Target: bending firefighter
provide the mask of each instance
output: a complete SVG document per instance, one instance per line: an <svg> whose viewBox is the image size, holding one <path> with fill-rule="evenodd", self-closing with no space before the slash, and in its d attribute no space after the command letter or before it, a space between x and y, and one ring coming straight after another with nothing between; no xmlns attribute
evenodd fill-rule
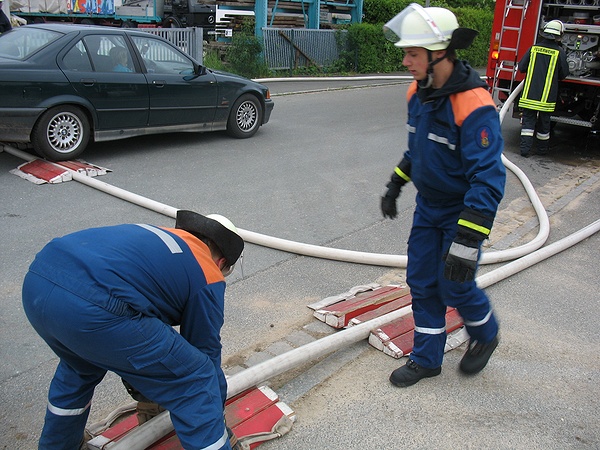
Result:
<svg viewBox="0 0 600 450"><path fill-rule="evenodd" d="M408 245L407 282L411 290L413 315L415 324L413 349L406 364L392 372L390 382L401 387L413 385L423 378L440 375L446 338L445 317L447 306L455 307L462 317L471 339L459 366L463 373L476 374L484 368L498 343L498 324L486 294L477 287L474 280L482 241L488 237L505 185L505 171L501 158L503 147L498 114L486 85L469 65L456 59L455 50L469 47L477 31L459 27L454 14L446 9L436 7L424 8L417 4L412 4L385 25L384 34L405 52L403 62L415 79L408 90L408 149L392 175L381 201L383 217L395 218L397 214L396 202L403 186L411 180L417 189L416 204Z"/></svg>
<svg viewBox="0 0 600 450"><path fill-rule="evenodd" d="M49 390L45 423L39 443L39 449L78 449L82 442L94 390L109 370L118 374L130 389L169 411L177 435L184 449L230 450L231 446L223 415L227 389L225 377L221 369L221 351L220 332L224 319L225 276L229 274L243 251L244 243L233 224L221 215L205 216L189 211L179 210L174 229L141 224L129 224L84 230L52 240L36 256L25 278L23 288L23 305L29 321L60 359ZM174 329L173 325L180 325L180 334Z"/></svg>
<svg viewBox="0 0 600 450"><path fill-rule="evenodd" d="M552 20L546 24L540 34L542 38L540 42L531 47L518 64L519 71L526 74L524 85L518 104L522 111L522 122L520 148L521 156L528 157L532 150L535 135L538 154L546 154L549 149L551 125L551 114L555 111L558 94L558 82L569 75L569 68L565 52L561 47L560 41L564 32L564 24L558 20Z"/></svg>

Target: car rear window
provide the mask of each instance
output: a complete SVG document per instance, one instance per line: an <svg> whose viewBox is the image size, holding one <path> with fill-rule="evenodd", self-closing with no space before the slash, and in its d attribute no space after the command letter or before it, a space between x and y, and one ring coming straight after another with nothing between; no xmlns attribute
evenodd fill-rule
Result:
<svg viewBox="0 0 600 450"><path fill-rule="evenodd" d="M36 28L29 28L25 26L14 29L7 33L3 33L0 37L0 56L12 59L17 59L24 60L36 51L54 41L62 36L62 34L54 31Z"/></svg>

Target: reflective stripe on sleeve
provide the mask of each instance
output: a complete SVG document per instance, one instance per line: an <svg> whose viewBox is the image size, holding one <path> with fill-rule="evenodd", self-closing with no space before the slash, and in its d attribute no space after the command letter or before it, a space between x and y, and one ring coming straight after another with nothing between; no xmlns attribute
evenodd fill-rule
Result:
<svg viewBox="0 0 600 450"><path fill-rule="evenodd" d="M178 253L183 253L183 251L179 245L171 235L162 230L149 225L143 224L136 224L139 226L153 233L161 239L173 254Z"/></svg>
<svg viewBox="0 0 600 450"><path fill-rule="evenodd" d="M489 235L491 230L490 229L467 220L463 219L459 219L458 221L458 225L477 231L487 236Z"/></svg>
<svg viewBox="0 0 600 450"><path fill-rule="evenodd" d="M395 173L407 182L409 182L411 181L410 177L403 172L399 167L396 167L395 169Z"/></svg>
<svg viewBox="0 0 600 450"><path fill-rule="evenodd" d="M55 406L48 402L47 409L53 414L59 416L76 416L84 414L91 405L91 401L83 408L68 409L60 408Z"/></svg>

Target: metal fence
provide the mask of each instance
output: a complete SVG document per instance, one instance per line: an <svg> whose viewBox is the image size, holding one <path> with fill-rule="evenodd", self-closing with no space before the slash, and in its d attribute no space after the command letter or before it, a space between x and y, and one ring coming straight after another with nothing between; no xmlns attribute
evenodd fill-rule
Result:
<svg viewBox="0 0 600 450"><path fill-rule="evenodd" d="M315 65L321 67L327 67L339 58L340 48L344 48L345 36L346 31L305 29L279 28L263 28L264 46L264 56L269 69L293 69Z"/></svg>
<svg viewBox="0 0 600 450"><path fill-rule="evenodd" d="M203 28L194 27L190 28L138 28L137 30L146 32L160 36L166 39L191 56L202 64L203 62Z"/></svg>

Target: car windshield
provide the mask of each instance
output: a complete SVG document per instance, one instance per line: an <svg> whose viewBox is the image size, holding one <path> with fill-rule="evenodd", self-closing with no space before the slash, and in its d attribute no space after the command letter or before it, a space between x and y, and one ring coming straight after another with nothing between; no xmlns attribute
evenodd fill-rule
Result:
<svg viewBox="0 0 600 450"><path fill-rule="evenodd" d="M7 33L3 33L0 37L0 57L23 60L27 58L41 48L61 37L62 34L54 31L36 28L29 28L25 26L13 30Z"/></svg>

